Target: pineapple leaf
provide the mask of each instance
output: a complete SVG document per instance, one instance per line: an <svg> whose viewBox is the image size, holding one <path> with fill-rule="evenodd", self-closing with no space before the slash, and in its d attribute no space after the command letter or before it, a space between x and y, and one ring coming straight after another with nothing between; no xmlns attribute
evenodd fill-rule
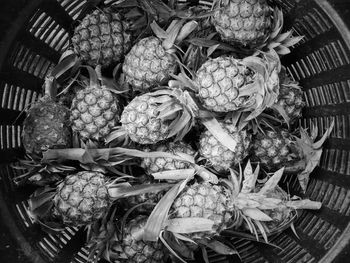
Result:
<svg viewBox="0 0 350 263"><path fill-rule="evenodd" d="M196 164L194 166L195 170L196 168L197 173L203 180L207 182L211 182L213 184L218 184L219 180L217 176L208 170L203 167Z"/></svg>
<svg viewBox="0 0 350 263"><path fill-rule="evenodd" d="M187 234L189 233L213 231L214 221L213 221L209 219L197 217L192 217L188 218L176 218L167 220L165 224L166 230L171 232L183 234Z"/></svg>
<svg viewBox="0 0 350 263"><path fill-rule="evenodd" d="M162 29L154 20L150 25L151 28L154 33L157 37L161 39L165 39L167 36L167 32Z"/></svg>
<svg viewBox="0 0 350 263"><path fill-rule="evenodd" d="M197 244L196 242L189 238L185 236L178 233L172 232L171 232L174 236L176 238L183 241L195 244Z"/></svg>
<svg viewBox="0 0 350 263"><path fill-rule="evenodd" d="M261 189L260 188L259 194L263 195L268 193L269 192L274 190L278 184L284 172L284 167L274 173L272 177L267 181Z"/></svg>
<svg viewBox="0 0 350 263"><path fill-rule="evenodd" d="M177 36L175 40L176 43L181 43L187 36L191 34L198 25L198 22L197 22L193 20L188 22L180 29L180 31Z"/></svg>
<svg viewBox="0 0 350 263"><path fill-rule="evenodd" d="M309 177L311 173L319 164L321 157L322 153L322 149L318 150L315 150L309 154L311 154L311 157L308 157L305 169L300 173L298 175L298 179L301 187L304 192L305 192L309 181Z"/></svg>
<svg viewBox="0 0 350 263"><path fill-rule="evenodd" d="M182 131L191 120L192 117L190 113L186 110L184 110L180 116L180 118L176 119L169 125L169 129L170 131L167 137L169 138L177 134ZM179 138L177 139L181 139L183 138Z"/></svg>
<svg viewBox="0 0 350 263"><path fill-rule="evenodd" d="M253 168L252 168L250 160L248 160L248 162L244 170L244 176L243 185L241 191L243 193L248 193L252 192L255 188L256 182L258 175L259 170L255 170L254 174L253 172Z"/></svg>
<svg viewBox="0 0 350 263"><path fill-rule="evenodd" d="M200 246L202 254L203 260L204 258L204 263L210 263L207 251L205 247L204 246Z"/></svg>
<svg viewBox="0 0 350 263"><path fill-rule="evenodd" d="M184 22L184 20L173 20L176 21L174 25L171 29L167 34L167 36L165 40L163 41L162 45L166 50L170 50L173 47L177 37L181 29Z"/></svg>
<svg viewBox="0 0 350 263"><path fill-rule="evenodd" d="M304 37L305 36L291 36L291 37L286 39L283 43L283 45L287 47L291 47L295 45L301 41Z"/></svg>
<svg viewBox="0 0 350 263"><path fill-rule="evenodd" d="M332 131L334 127L334 121L333 119L329 128L328 128L320 140L313 144L313 148L316 149L320 149L324 143L326 139L330 136Z"/></svg>
<svg viewBox="0 0 350 263"><path fill-rule="evenodd" d="M147 221L147 222L144 228L144 233L143 240L148 241L157 241L166 221L169 211L174 201L178 195L185 187L187 183L190 179L189 178L182 181L173 186L161 199L153 210Z"/></svg>
<svg viewBox="0 0 350 263"><path fill-rule="evenodd" d="M264 241L267 243L269 243L268 240L267 234L265 229L263 225L260 221L253 221L256 225L258 227L259 231L263 237Z"/></svg>
<svg viewBox="0 0 350 263"><path fill-rule="evenodd" d="M70 54L61 59L59 63L55 66L50 75L57 79L69 70L78 65L79 64L79 60L77 56L73 53L74 54Z"/></svg>
<svg viewBox="0 0 350 263"><path fill-rule="evenodd" d="M225 146L229 149L234 152L236 152L236 149L237 143L221 126L215 117L207 119L202 119L202 123L208 130L221 144Z"/></svg>
<svg viewBox="0 0 350 263"><path fill-rule="evenodd" d="M241 184L237 178L236 174L234 172L231 168L229 168L230 172L230 181L232 182L233 190L232 188L233 197L235 197L239 194L241 186ZM241 169L241 166L240 167Z"/></svg>
<svg viewBox="0 0 350 263"><path fill-rule="evenodd" d="M322 203L321 202L313 201L306 199L302 200L292 201L287 201L286 204L286 206L294 209L305 209L314 210L318 210L322 207Z"/></svg>
<svg viewBox="0 0 350 263"><path fill-rule="evenodd" d="M275 48L276 52L280 55L285 55L290 53L291 52L289 48L285 46L281 45Z"/></svg>
<svg viewBox="0 0 350 263"><path fill-rule="evenodd" d="M163 236L163 232L165 231L161 231L160 235L159 236L159 237L161 241L168 250L179 260L183 263L186 263L186 261L182 259L182 257L174 250L172 246L177 243L173 242L171 242L171 246L168 242L168 239L165 239Z"/></svg>
<svg viewBox="0 0 350 263"><path fill-rule="evenodd" d="M161 183L155 184L139 185L131 186L127 183L120 183L113 185L109 185L108 190L109 195L111 199L116 200L122 198L139 195L152 192L152 193L156 193L167 189L173 186L172 185L172 184Z"/></svg>
<svg viewBox="0 0 350 263"><path fill-rule="evenodd" d="M256 208L243 208L242 210L244 215L245 215L254 220L261 221L272 221L273 219L269 216L260 210Z"/></svg>
<svg viewBox="0 0 350 263"><path fill-rule="evenodd" d="M196 173L195 169L182 169L178 170L172 170L154 173L151 175L157 180L174 180L178 181L179 180L183 180L191 176L194 176L195 172Z"/></svg>
<svg viewBox="0 0 350 263"><path fill-rule="evenodd" d="M98 80L98 75L96 71L90 66L82 66L82 67L87 69L89 74L89 86L92 87L96 88L100 87Z"/></svg>
<svg viewBox="0 0 350 263"><path fill-rule="evenodd" d="M202 239L198 242L208 247L217 253L221 255L238 255L238 251L234 248L230 247L222 242L221 242L217 240L210 240Z"/></svg>

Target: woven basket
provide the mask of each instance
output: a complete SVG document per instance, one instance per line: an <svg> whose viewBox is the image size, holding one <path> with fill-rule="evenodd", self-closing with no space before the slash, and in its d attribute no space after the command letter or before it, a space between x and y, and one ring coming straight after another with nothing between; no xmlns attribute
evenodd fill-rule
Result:
<svg viewBox="0 0 350 263"><path fill-rule="evenodd" d="M242 262L346 262L346 251L350 251L350 126L350 33L350 20L346 13L350 8L347 0L339 1L313 0L280 0L286 19L286 28L292 28L300 35L306 36L301 43L281 60L288 70L304 89L307 106L303 113L302 126L308 129L313 124L317 125L319 134L323 134L333 118L335 122L335 128L325 146L320 166L313 172L306 196L313 200L321 201L324 205L320 211L304 211L295 223L298 238L289 230L271 237L271 241L278 245L281 249L253 242L236 239L232 240L239 251ZM4 262L20 262L37 263L52 262L61 263L65 262L84 263L87 258L87 252L84 248L84 229L68 228L59 235L47 235L29 218L27 198L35 190L29 186L18 188L13 183L12 178L21 174L10 166L15 159L23 155L21 144L21 125L25 114L20 114L29 104L39 98L44 76L53 65L58 61L61 49L69 42L68 33L86 1L82 0L11 0L0 8L0 32L2 36L0 54L0 216L1 241L0 258ZM282 182L292 190L291 194L300 194L301 190L295 178L288 177ZM234 259L209 253L210 263L234 262ZM210 5L210 1L199 1L199 4Z"/></svg>

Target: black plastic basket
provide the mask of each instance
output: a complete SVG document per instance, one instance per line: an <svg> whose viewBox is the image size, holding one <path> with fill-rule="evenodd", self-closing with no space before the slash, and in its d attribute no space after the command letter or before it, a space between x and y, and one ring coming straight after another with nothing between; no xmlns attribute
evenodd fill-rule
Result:
<svg viewBox="0 0 350 263"><path fill-rule="evenodd" d="M282 61L294 78L299 81L304 89L307 106L303 113L302 126L308 128L313 124L317 125L321 135L334 118L335 128L325 146L320 166L314 171L306 194L309 198L323 202L321 211L304 211L295 224L299 239L289 230L271 237L271 241L283 249L276 248L254 242L236 239L232 240L239 251L243 262L347 262L347 254L350 250L350 128L350 21L350 0L327 0L280 0L286 19L286 27L295 29L296 33L306 37ZM59 263L68 262L81 263L86 262L88 252L84 248L84 229L68 228L59 235L48 235L32 222L28 214L27 198L34 190L30 187L17 188L11 179L20 173L9 166L18 157L23 155L21 144L21 126L24 116L21 112L30 103L38 99L46 72L59 60L60 51L69 42L68 32L72 23L78 16L86 0L16 0L3 3L0 9L0 30L1 36L0 55L0 216L1 243L0 256L1 262L24 262L33 263L54 262ZM295 178L287 177L283 182L284 186L289 186L293 194L300 194L300 188ZM233 262L234 260L211 253L209 262ZM203 5L210 5L210 1L198 1Z"/></svg>

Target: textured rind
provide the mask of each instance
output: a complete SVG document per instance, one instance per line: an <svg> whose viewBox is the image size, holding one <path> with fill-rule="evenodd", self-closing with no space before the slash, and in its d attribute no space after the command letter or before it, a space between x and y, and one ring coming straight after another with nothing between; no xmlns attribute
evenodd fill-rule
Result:
<svg viewBox="0 0 350 263"><path fill-rule="evenodd" d="M103 174L96 172L90 172L84 171L76 174L67 176L59 185L57 189L57 192L54 198L54 204L56 212L60 215L65 224L75 226L80 226L90 224L103 217L107 211L110 204L110 200L106 184L105 177Z"/></svg>
<svg viewBox="0 0 350 263"><path fill-rule="evenodd" d="M145 169L148 174L156 173L158 172L172 170L185 169L190 168L190 163L172 159L170 158L159 157L157 158L144 158L141 163L141 166ZM175 154L179 153L183 153L194 156L195 152L190 145L183 142L169 142L169 143L158 145L152 148L145 149L145 151L156 151L170 153Z"/></svg>
<svg viewBox="0 0 350 263"><path fill-rule="evenodd" d="M29 109L28 114L23 124L22 142L26 152L40 154L50 148L66 148L70 146L71 140L71 133L69 127L69 109L55 102L50 98L45 96L45 97L41 99Z"/></svg>
<svg viewBox="0 0 350 263"><path fill-rule="evenodd" d="M71 108L71 119L73 131L78 132L81 137L99 139L107 136L110 132L117 124L119 120L119 114L120 112L118 104L118 100L115 94L107 89L91 87L77 91L73 100Z"/></svg>
<svg viewBox="0 0 350 263"><path fill-rule="evenodd" d="M132 141L142 144L153 144L166 139L169 132L169 124L165 121L158 118L159 113L157 109L157 105L149 95L145 94L135 98L125 107L123 112L121 116L121 120L122 126Z"/></svg>
<svg viewBox="0 0 350 263"><path fill-rule="evenodd" d="M297 88L287 85L281 85L279 90L279 94L277 103L276 104L282 107L285 111L287 115L291 120L295 120L301 117L303 107L304 107L305 103L303 99L303 91Z"/></svg>
<svg viewBox="0 0 350 263"><path fill-rule="evenodd" d="M208 219L214 221L213 232L198 232L190 234L191 239L195 239L210 238L217 234L222 230L226 228L230 222L233 214L231 194L227 189L219 185L213 185L204 181L203 183L194 183L193 185L187 186L175 200L170 211L170 218L185 218L196 217Z"/></svg>
<svg viewBox="0 0 350 263"><path fill-rule="evenodd" d="M125 75L126 81L134 87L140 89L148 89L154 86L166 83L169 79L171 74L175 72L176 66L176 62L174 57L168 53L166 49L162 46L161 40L156 37L149 37L142 39L134 45L126 56L123 66L123 71Z"/></svg>
<svg viewBox="0 0 350 263"><path fill-rule="evenodd" d="M220 5L221 9L217 10L213 15L212 22L224 41L241 44L245 46L255 47L263 44L271 32L272 28L272 11L266 0L229 0L227 5L223 4Z"/></svg>
<svg viewBox="0 0 350 263"><path fill-rule="evenodd" d="M265 133L259 133L254 136L252 146L252 159L259 162L266 168L270 170L277 169L281 168L287 164L290 158L291 152L291 142L290 135L287 131L282 130L278 131L265 131Z"/></svg>
<svg viewBox="0 0 350 263"><path fill-rule="evenodd" d="M214 168L218 171L227 171L231 167L239 163L248 155L250 148L251 140L251 136L246 130L242 130L238 132L236 126L231 124L222 123L221 125L224 130L237 142L236 151L234 152L229 149L225 146L220 143L208 130L202 133L200 137L199 146L199 151L200 155L206 158Z"/></svg>
<svg viewBox="0 0 350 263"><path fill-rule="evenodd" d="M219 57L214 59L210 59L203 64L199 69L196 74L195 82L198 87L198 96L203 104L203 106L209 110L217 112L227 112L240 109L246 103L251 99L249 96L239 97L240 90L254 81L254 74L250 69L245 66L238 60L231 57Z"/></svg>
<svg viewBox="0 0 350 263"><path fill-rule="evenodd" d="M128 51L130 49L131 41L131 36L127 31L128 27L126 23L122 21L121 15L108 9L100 10L99 9L88 15L87 15L75 29L72 41L75 53L85 62L94 67L98 65L105 67L109 66L120 61Z"/></svg>
<svg viewBox="0 0 350 263"><path fill-rule="evenodd" d="M124 237L122 243L116 240L112 241L110 245L110 256L111 262L130 263L166 263L166 257L163 246L160 242L146 242L142 240L138 240L139 235L144 227L147 221L147 217L140 215L133 219L125 226L124 232ZM120 247L123 255L119 257L120 253Z"/></svg>

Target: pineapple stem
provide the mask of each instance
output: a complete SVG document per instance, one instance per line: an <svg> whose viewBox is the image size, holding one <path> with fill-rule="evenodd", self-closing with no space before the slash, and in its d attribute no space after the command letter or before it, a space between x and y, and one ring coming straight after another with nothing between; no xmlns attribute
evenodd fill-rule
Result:
<svg viewBox="0 0 350 263"><path fill-rule="evenodd" d="M55 88L54 81L54 77L52 76L48 76L45 78L44 91L45 95L47 95L52 98L55 98L57 94L57 89Z"/></svg>

